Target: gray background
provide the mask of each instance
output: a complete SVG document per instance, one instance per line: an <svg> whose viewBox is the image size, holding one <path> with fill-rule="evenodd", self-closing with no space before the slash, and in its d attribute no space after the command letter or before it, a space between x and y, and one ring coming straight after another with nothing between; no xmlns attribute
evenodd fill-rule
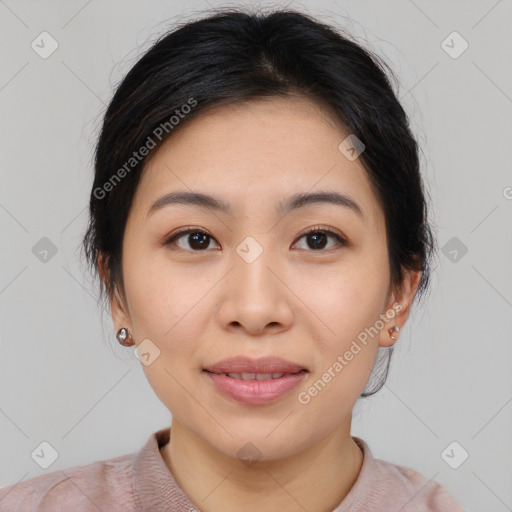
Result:
<svg viewBox="0 0 512 512"><path fill-rule="evenodd" d="M110 318L96 302L97 292L77 251L87 220L86 209L92 181L92 151L102 114L113 88L151 42L168 27L220 2L123 1L46 1L0 0L0 36L2 52L0 83L1 126L0 227L2 235L0 279L0 487L48 472L137 451L152 431L170 425L170 414L148 385L137 358L116 343ZM431 199L440 252L439 267L433 276L432 291L424 306L415 311L399 337L387 385L374 398L356 403L352 433L366 440L376 457L413 468L443 484L469 511L512 511L512 342L512 229L512 181L511 164L512 86L511 1L310 1L307 11L323 20L344 26L368 46L385 56L400 78L400 95L422 147L422 164ZM47 470L37 465L30 455L44 440L52 445L59 456ZM30 45L45 30L59 43L56 51L44 60ZM461 447L449 452L453 464L465 449L470 457L455 470L440 455L455 440ZM447 53L461 50L461 39L446 38L456 30L470 47L455 59ZM40 252L50 242L56 246L56 254ZM304 9L303 2L271 3Z"/></svg>

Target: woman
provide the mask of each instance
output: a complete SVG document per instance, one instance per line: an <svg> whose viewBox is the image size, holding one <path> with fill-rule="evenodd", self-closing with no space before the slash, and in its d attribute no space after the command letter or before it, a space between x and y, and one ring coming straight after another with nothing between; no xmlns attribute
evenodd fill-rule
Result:
<svg viewBox="0 0 512 512"><path fill-rule="evenodd" d="M100 277L100 293L109 303L119 343L136 351L152 389L173 415L171 426L153 433L138 453L42 475L0 491L0 510L81 510L278 511L463 510L444 488L414 470L375 459L366 442L350 435L352 410L357 399L377 392L384 384L393 347L415 301L427 288L434 245L419 168L418 147L379 59L335 29L296 11L276 11L262 16L241 9L223 11L177 28L157 41L121 82L106 112L96 150L95 176L90 199L90 222L83 244L88 261Z"/></svg>

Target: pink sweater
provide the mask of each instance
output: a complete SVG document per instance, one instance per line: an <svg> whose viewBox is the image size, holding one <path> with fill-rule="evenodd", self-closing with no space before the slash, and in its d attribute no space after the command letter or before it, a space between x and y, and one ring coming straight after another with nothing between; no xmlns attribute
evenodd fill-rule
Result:
<svg viewBox="0 0 512 512"><path fill-rule="evenodd" d="M0 512L28 512L32 511L47 512L63 511L88 512L111 512L115 511L132 512L198 512L199 510L175 481L158 450L170 440L170 427L153 433L139 452L40 475L23 482L0 489ZM441 485L434 481L429 481L415 470L385 462L374 458L367 444L361 438L352 437L362 449L364 454L363 464L358 478L348 494L333 512L393 511L410 512L466 512Z"/></svg>

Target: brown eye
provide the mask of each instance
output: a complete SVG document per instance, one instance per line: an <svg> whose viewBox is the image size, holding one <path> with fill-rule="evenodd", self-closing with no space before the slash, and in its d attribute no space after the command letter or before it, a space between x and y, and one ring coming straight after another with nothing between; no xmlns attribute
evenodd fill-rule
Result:
<svg viewBox="0 0 512 512"><path fill-rule="evenodd" d="M199 252L209 248L211 240L214 238L206 232L196 228L189 228L189 229L181 231L173 235L167 240L165 241L164 245L169 245L176 244L180 249L189 250L193 252ZM179 240L180 242L183 237L184 243L189 245L188 247L175 243Z"/></svg>
<svg viewBox="0 0 512 512"><path fill-rule="evenodd" d="M309 229L298 239L306 238L307 247L311 248L314 251L320 251L324 250L327 244L329 238L334 239L338 244L342 246L346 245L346 241L339 235L333 231L325 228L319 227L314 227ZM327 250L331 249L334 246L330 246Z"/></svg>
<svg viewBox="0 0 512 512"><path fill-rule="evenodd" d="M210 248L211 242L214 238L208 233L198 228L188 228L172 235L171 237L164 242L164 245L174 245L181 249L193 252L199 252L204 251ZM307 249L318 252L326 251L327 252L337 245L335 243L328 248L329 239L334 240L339 245L344 247L347 243L345 239L332 230L321 227L314 227L309 229L299 237L299 240L306 238ZM183 243L179 245L178 241Z"/></svg>

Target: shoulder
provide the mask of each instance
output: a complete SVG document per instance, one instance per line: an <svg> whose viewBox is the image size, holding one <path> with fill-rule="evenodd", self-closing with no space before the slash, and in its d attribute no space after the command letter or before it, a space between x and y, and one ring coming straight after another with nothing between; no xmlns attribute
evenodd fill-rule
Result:
<svg viewBox="0 0 512 512"><path fill-rule="evenodd" d="M129 454L106 460L96 461L87 465L75 466L37 476L21 482L0 489L0 512L30 511L47 512L58 510L73 510L79 512L85 512L111 509L112 505L117 505L128 511L133 495L131 473L134 454Z"/></svg>
<svg viewBox="0 0 512 512"><path fill-rule="evenodd" d="M400 496L405 511L424 512L468 512L458 504L457 504L452 495L439 483L432 479L429 479L419 472L411 468L376 459L376 466L383 480L393 491L391 494L396 497Z"/></svg>
<svg viewBox="0 0 512 512"><path fill-rule="evenodd" d="M364 454L363 465L359 477L347 502L357 510L365 510L374 508L403 510L403 512L467 512L444 487L433 479L429 479L419 472L409 467L374 458L368 444L360 438L354 438L362 449Z"/></svg>

